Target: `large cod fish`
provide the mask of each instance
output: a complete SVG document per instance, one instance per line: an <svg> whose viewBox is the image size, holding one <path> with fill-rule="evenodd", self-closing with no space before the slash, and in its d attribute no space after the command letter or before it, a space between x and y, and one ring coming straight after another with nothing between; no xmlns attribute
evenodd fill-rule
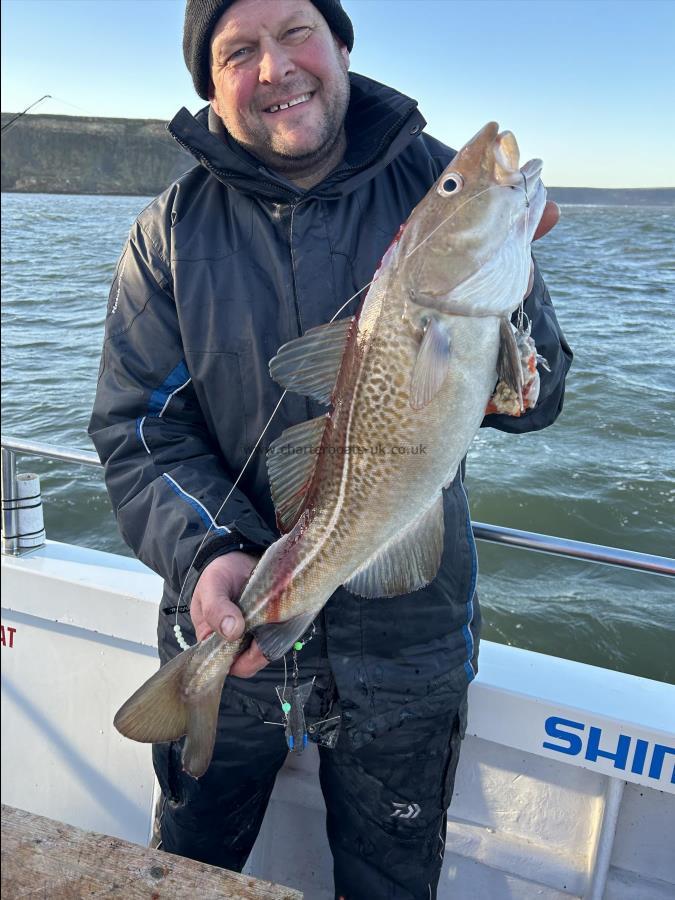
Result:
<svg viewBox="0 0 675 900"><path fill-rule="evenodd" d="M221 691L233 661L254 634L270 659L289 651L339 585L366 598L395 596L421 588L436 576L443 548L442 488L451 482L481 423L490 398L495 411L496 383L516 415L536 400L534 348L526 334L517 334L509 320L527 292L531 261L530 244L545 205L546 192L540 180L541 160L531 160L520 169L516 137L491 122L463 147L410 216L382 260L358 315L321 326L283 346L270 364L271 375L285 388L312 396L330 406L326 415L288 429L269 447L268 468L281 536L262 556L238 600L247 624L247 638L231 643L216 633L175 657L139 689L118 711L114 724L123 735L141 742L163 742L186 736L182 758L184 769L197 778L206 771L212 756Z"/></svg>

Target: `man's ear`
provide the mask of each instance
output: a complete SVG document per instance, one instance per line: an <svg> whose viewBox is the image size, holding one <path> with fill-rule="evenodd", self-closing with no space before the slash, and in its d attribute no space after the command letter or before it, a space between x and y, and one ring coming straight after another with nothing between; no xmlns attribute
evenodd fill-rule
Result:
<svg viewBox="0 0 675 900"><path fill-rule="evenodd" d="M333 35L336 44L345 64L346 68L349 69L350 61L350 55L346 45L342 41L342 40L335 35Z"/></svg>
<svg viewBox="0 0 675 900"><path fill-rule="evenodd" d="M221 118L218 101L216 95L215 91L215 87L212 80L209 78L208 98L211 106L217 116Z"/></svg>

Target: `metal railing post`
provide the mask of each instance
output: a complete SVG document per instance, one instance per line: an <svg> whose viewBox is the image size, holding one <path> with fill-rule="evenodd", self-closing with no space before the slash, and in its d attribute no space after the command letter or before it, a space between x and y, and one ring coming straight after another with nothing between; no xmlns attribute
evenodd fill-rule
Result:
<svg viewBox="0 0 675 900"><path fill-rule="evenodd" d="M17 494L16 471L16 455L14 451L2 445L1 452L2 511L2 555L18 555L18 515L15 500Z"/></svg>

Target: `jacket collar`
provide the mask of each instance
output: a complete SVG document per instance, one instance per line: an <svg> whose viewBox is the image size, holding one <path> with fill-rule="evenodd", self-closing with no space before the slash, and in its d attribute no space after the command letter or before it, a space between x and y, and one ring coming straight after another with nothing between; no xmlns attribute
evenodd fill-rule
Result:
<svg viewBox="0 0 675 900"><path fill-rule="evenodd" d="M347 135L347 151L343 163L324 180L306 193L282 177L270 171L233 139L214 115L209 116L210 106L205 107L194 116L185 108L181 109L167 127L174 139L222 182L238 190L279 201L287 201L307 196L335 197L345 195L372 178L404 149L423 129L426 123L418 109L416 101L386 86L358 74L350 74L351 94L345 124Z"/></svg>

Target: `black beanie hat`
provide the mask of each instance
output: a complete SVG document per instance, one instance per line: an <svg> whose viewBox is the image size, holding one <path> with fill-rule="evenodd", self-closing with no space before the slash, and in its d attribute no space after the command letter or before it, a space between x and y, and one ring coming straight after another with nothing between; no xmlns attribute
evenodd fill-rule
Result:
<svg viewBox="0 0 675 900"><path fill-rule="evenodd" d="M225 11L236 0L187 0L183 36L183 49L185 62L191 74L196 91L201 98L208 100L208 94L210 74L210 39L215 25ZM333 33L346 45L348 50L352 50L354 39L352 23L342 6L340 0L311 0L314 6L320 11Z"/></svg>

